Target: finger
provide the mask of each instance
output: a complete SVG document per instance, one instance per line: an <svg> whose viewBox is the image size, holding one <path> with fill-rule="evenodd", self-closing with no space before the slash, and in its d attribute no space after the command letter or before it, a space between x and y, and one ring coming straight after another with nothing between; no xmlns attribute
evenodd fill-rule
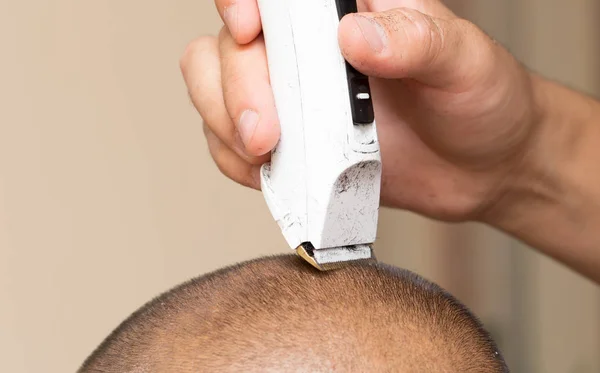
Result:
<svg viewBox="0 0 600 373"><path fill-rule="evenodd" d="M439 0L363 0L364 5L361 11L376 12L384 12L392 9L401 8L408 8L413 9L428 15L440 18L455 18L454 13Z"/></svg>
<svg viewBox="0 0 600 373"><path fill-rule="evenodd" d="M260 190L260 166L248 163L240 157L223 143L207 126L203 126L210 154L214 160L218 168L225 176L242 185L258 190Z"/></svg>
<svg viewBox="0 0 600 373"><path fill-rule="evenodd" d="M257 0L215 0L216 6L225 24L238 44L247 44L256 38L261 33L261 23Z"/></svg>
<svg viewBox="0 0 600 373"><path fill-rule="evenodd" d="M261 164L266 161L265 157L255 157L247 155L240 137L226 109L221 84L221 71L217 38L212 37L204 37L196 40L189 45L181 60L181 69L193 104L206 124L210 127L212 132L226 145L231 148L240 156L250 163L255 164Z"/></svg>
<svg viewBox="0 0 600 373"><path fill-rule="evenodd" d="M280 128L272 90L270 83L264 42L262 36L247 45L243 46L236 44L230 33L225 30L220 37L220 46L222 74L221 78L226 106L229 113L238 130L247 153L256 156L264 155L272 150L279 140Z"/></svg>
<svg viewBox="0 0 600 373"><path fill-rule="evenodd" d="M413 9L399 8L381 13L365 13L345 17L340 24L340 45L346 59L358 69L368 75L386 78L413 78L429 85L441 88L468 81L490 72L483 70L479 66L489 66L494 56L494 46L490 39L475 26L464 20L439 18L430 16Z"/></svg>

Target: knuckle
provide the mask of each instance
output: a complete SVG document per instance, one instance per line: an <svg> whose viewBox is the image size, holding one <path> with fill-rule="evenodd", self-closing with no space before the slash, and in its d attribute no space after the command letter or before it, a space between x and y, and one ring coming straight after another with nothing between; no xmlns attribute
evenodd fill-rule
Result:
<svg viewBox="0 0 600 373"><path fill-rule="evenodd" d="M215 38L211 36L202 36L194 40L187 45L180 59L180 67L183 72L187 70L193 59L198 55L207 52L213 48L215 44Z"/></svg>
<svg viewBox="0 0 600 373"><path fill-rule="evenodd" d="M455 19L453 27L457 34L463 35L463 38L456 38L459 39L464 39L468 38L469 43L474 43L478 45L497 45L497 43L492 37L487 34L475 24L467 20L463 19Z"/></svg>
<svg viewBox="0 0 600 373"><path fill-rule="evenodd" d="M445 40L446 40L444 28L440 26L439 20L412 9L401 9L400 12L408 32L420 46L420 54L425 59L427 64L433 64L437 59L445 47Z"/></svg>
<svg viewBox="0 0 600 373"><path fill-rule="evenodd" d="M487 66L492 66L498 57L498 52L504 50L494 39L472 22L462 19L458 19L454 21L453 29L456 34L452 39L457 41L457 49L466 45L470 45L471 54L471 60L469 65L478 67ZM470 73L474 73L480 69L475 69Z"/></svg>
<svg viewBox="0 0 600 373"><path fill-rule="evenodd" d="M446 39L444 31L444 28L440 27L439 23L434 20L435 19L429 17L425 17L427 25L426 28L428 32L426 32L423 38L426 46L426 55L430 57L428 57L428 61L430 64L434 64L445 49Z"/></svg>

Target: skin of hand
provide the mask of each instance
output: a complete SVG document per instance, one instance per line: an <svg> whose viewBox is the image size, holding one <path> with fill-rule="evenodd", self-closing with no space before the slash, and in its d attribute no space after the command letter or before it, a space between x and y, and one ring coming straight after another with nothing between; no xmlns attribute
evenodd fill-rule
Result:
<svg viewBox="0 0 600 373"><path fill-rule="evenodd" d="M551 245L542 238L548 235L534 227L536 219L564 228L566 221L548 218L567 209L554 208L561 197L553 186L565 184L548 171L546 159L557 133L547 106L555 105L545 92L560 89L531 74L506 50L473 24L456 16L438 0L358 0L360 14L345 15L339 26L339 44L344 57L356 68L370 77L383 163L382 202L386 206L404 209L439 220L455 222L477 221L489 224L517 237L600 281L600 253L584 247L574 254L562 249L560 240ZM201 37L190 44L181 60L181 67L191 99L204 121L204 129L210 152L221 172L238 183L256 189L260 189L259 170L279 138L279 123L271 89L257 0L214 0L225 24L218 37ZM563 92L563 101L582 102L573 92ZM542 217L522 206L542 206ZM576 229L564 233L560 238L573 239ZM560 128L569 128L567 119ZM560 143L565 149L573 145Z"/></svg>
<svg viewBox="0 0 600 373"><path fill-rule="evenodd" d="M439 1L374 0L360 2L361 15L348 15L340 22L339 35L341 49L348 62L370 77L384 168L382 184L382 203L387 206L405 209L444 221L461 221L479 219L503 191L502 185L520 164L537 120L530 76L509 53L471 23L458 18ZM217 5L227 25L218 38L204 37L193 42L184 55L181 65L193 102L203 118L210 151L221 171L236 182L259 189L259 166L266 161L279 136L279 123L270 85L264 42L260 34L260 18L255 0L238 0L233 6L231 1L218 0Z"/></svg>

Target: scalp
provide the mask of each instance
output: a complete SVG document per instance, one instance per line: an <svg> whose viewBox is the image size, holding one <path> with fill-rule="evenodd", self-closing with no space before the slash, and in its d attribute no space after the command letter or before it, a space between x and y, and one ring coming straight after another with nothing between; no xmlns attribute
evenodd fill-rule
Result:
<svg viewBox="0 0 600 373"><path fill-rule="evenodd" d="M106 371L223 371L293 371L300 368L311 371L397 371L401 370L418 371L503 372L507 370L495 345L478 320L463 306L441 288L408 271L381 264L362 264L331 272L318 272L294 256L277 256L250 261L194 279L158 297L130 317L103 343L86 363L82 371L93 371L94 366L117 364L119 369Z"/></svg>

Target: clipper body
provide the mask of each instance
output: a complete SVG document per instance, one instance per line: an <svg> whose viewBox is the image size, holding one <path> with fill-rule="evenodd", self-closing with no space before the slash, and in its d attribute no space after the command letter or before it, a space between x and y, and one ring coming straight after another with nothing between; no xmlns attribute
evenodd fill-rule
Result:
<svg viewBox="0 0 600 373"><path fill-rule="evenodd" d="M290 247L317 268L327 270L353 261L374 259L371 244L376 239L379 205L381 177L381 161L372 101L368 78L356 70L343 59L338 43L338 28L340 19L347 13L356 12L356 0L258 0L267 52L271 84L281 125L281 138L273 152L271 162L262 167L261 176L262 189L268 206Z"/></svg>

